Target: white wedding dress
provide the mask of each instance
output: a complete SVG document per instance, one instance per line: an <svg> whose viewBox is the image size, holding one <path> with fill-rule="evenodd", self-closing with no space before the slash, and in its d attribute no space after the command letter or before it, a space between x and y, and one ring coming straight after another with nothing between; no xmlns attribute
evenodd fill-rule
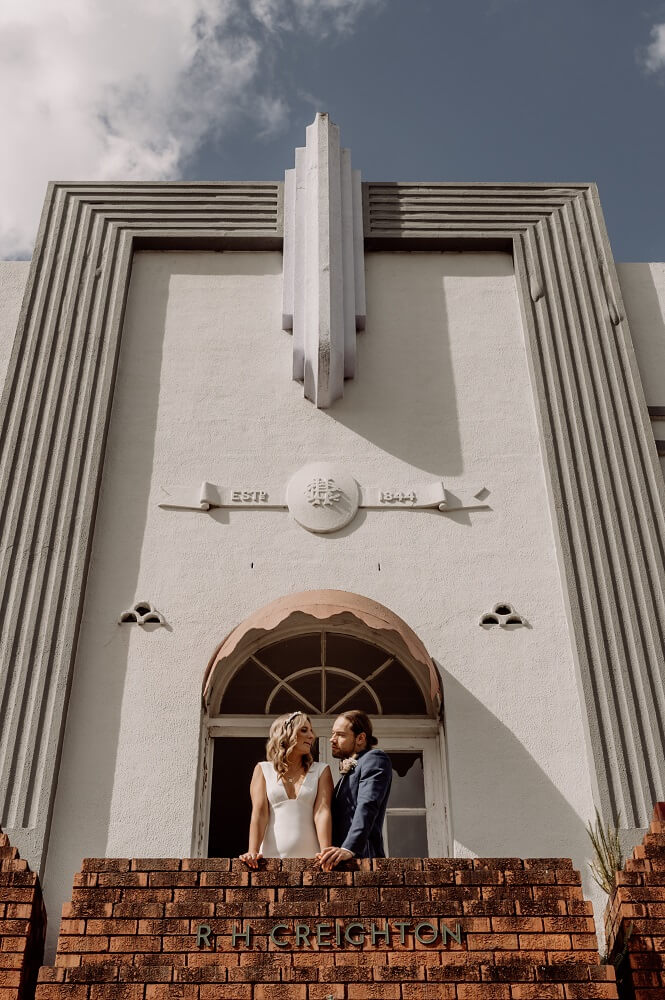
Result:
<svg viewBox="0 0 665 1000"><path fill-rule="evenodd" d="M263 761L260 765L265 779L268 800L270 809L268 822L260 852L264 857L287 858L311 858L319 852L319 844L313 817L314 804L316 799L319 779L328 765L320 762L313 762L304 778L296 798L290 799L271 762Z"/></svg>

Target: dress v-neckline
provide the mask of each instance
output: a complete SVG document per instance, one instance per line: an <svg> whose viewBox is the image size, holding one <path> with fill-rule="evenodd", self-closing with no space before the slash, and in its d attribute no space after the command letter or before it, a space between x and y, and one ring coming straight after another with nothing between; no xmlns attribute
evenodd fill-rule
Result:
<svg viewBox="0 0 665 1000"><path fill-rule="evenodd" d="M313 766L312 764L305 774L299 788L297 793L293 797L289 797L283 777L281 780L282 785L288 801L298 801L299 797L312 770Z"/></svg>

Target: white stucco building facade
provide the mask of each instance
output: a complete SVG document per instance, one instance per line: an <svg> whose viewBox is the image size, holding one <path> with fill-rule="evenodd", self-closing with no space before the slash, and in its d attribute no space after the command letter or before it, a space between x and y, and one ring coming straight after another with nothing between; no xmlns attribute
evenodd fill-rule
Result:
<svg viewBox="0 0 665 1000"><path fill-rule="evenodd" d="M208 823L240 830L246 819L236 793L220 798L220 774L244 773L282 700L309 709L316 732L325 738L334 710L366 697L383 747L403 757L405 786L393 814L393 844L409 849L404 816L431 855L570 856L583 868L589 852L585 826L597 808L636 841L654 800L663 797L662 548L663 483L655 442L665 424L665 264L614 264L590 188L382 185L345 188L345 160L326 147L308 154L300 206L284 204L282 186L181 185L56 188L50 195L34 262L0 264L0 364L6 384L5 532L19 548L6 563L2 826L43 876L47 905L56 914L83 856L180 856L209 852ZM304 528L287 504L288 482L312 462L354 479L362 506L342 530L321 533ZM274 602L311 591L337 591L338 608L315 615L306 598L256 626L243 658L222 652L214 696L203 698L206 666L230 632ZM312 653L319 636L331 651L337 636L352 637L348 663ZM375 601L404 623L404 635L367 623ZM284 250L301 311L286 330ZM119 621L136 603L151 604L163 620L146 625ZM364 666L362 643L387 653L382 682ZM439 691L432 695L425 656L410 643L413 632L437 671ZM169 197L178 205L157 235L150 228ZM417 507L418 497L441 488L442 506ZM214 197L231 206L231 222L214 220ZM236 221L254 196L251 221ZM423 788L406 786L414 765ZM213 505L199 504L205 482Z"/></svg>

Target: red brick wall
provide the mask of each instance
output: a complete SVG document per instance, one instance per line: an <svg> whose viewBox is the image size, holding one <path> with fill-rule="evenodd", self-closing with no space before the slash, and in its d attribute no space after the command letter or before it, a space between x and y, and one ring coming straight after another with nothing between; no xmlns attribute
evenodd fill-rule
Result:
<svg viewBox="0 0 665 1000"><path fill-rule="evenodd" d="M36 1000L307 1000L435 1000L549 1000L553 998L617 998L613 967L600 964L590 904L583 899L579 875L568 860L467 859L386 860L350 864L348 870L322 874L305 861L269 861L261 871L250 873L238 862L224 859L164 860L88 859L76 878L72 901L64 907L55 967L41 969ZM276 923L360 922L383 924L385 919L415 921L441 917L452 930L462 925L462 943L421 945L410 932L403 943L335 947L277 948L267 934ZM253 926L252 949L230 942L232 926L244 922ZM205 922L216 934L214 949L196 947L196 929Z"/></svg>
<svg viewBox="0 0 665 1000"><path fill-rule="evenodd" d="M635 848L632 859L626 862L624 871L617 873L617 888L609 902L606 914L606 930L610 957L618 966L618 974L625 986L625 997L635 996L635 1000L665 1000L665 803L657 803L652 822L642 845Z"/></svg>
<svg viewBox="0 0 665 1000"><path fill-rule="evenodd" d="M45 929L45 917L40 887L37 875L30 871L26 861L20 859L17 850L11 846L7 836L0 832L0 1000L28 1000L32 996L37 972L42 960Z"/></svg>

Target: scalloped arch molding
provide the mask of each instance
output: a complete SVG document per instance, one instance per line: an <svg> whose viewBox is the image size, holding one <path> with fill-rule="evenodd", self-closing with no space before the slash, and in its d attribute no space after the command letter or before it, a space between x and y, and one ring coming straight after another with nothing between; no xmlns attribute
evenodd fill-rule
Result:
<svg viewBox="0 0 665 1000"><path fill-rule="evenodd" d="M378 602L359 594L338 590L311 590L286 595L257 610L225 637L208 664L204 677L203 690L203 703L206 710L219 701L216 676L222 664L231 664L233 669L258 647L287 635L310 632L314 629L337 628L344 632L344 626L353 623L361 636L368 641L381 638L390 651L401 658L421 681L426 677L423 693L428 692L430 705L434 713L441 709L441 681L435 665L421 640L405 621L391 610Z"/></svg>
<svg viewBox="0 0 665 1000"><path fill-rule="evenodd" d="M364 184L362 188L365 248L373 249L512 249L562 577L568 604L597 802L606 816L620 812L629 826L647 826L654 801L665 798L665 692L662 672L665 606L663 485L597 192L593 185ZM49 188L0 412L2 711L5 722L0 736L1 824L31 864L40 867L47 837L96 510L132 256L134 249L271 249L282 247L282 184L55 184Z"/></svg>

